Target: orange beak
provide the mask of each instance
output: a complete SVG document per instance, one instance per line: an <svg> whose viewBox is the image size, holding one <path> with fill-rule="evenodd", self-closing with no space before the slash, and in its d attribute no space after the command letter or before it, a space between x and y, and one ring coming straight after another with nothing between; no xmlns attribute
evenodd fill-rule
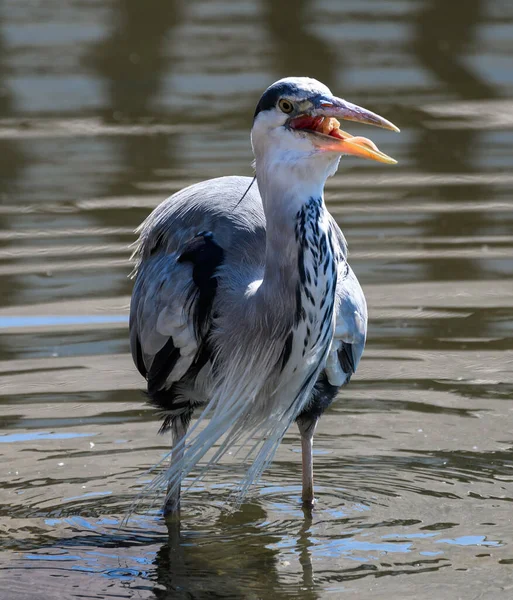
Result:
<svg viewBox="0 0 513 600"><path fill-rule="evenodd" d="M312 134L312 141L321 150L356 156L374 160L387 164L396 164L397 161L379 150L372 140L360 136L354 137L339 128L339 119L357 122L376 126L397 132L400 131L394 124L380 116L368 110L335 97L322 98L314 102L314 109L308 115L304 115L291 119L289 127L299 130L305 130Z"/></svg>
<svg viewBox="0 0 513 600"><path fill-rule="evenodd" d="M376 161L387 164L397 164L396 160L384 153L380 151L374 142L367 138L359 136L352 136L336 127L335 130L336 135L331 135L327 136L323 134L320 136L316 135L314 139L314 144L325 151L330 151L346 155L351 155ZM330 119L337 123L337 119Z"/></svg>

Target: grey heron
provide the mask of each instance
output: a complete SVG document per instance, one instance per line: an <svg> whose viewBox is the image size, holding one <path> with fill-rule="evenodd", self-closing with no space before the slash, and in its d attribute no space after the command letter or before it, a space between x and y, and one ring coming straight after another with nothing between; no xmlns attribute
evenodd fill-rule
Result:
<svg viewBox="0 0 513 600"><path fill-rule="evenodd" d="M295 420L299 428L302 452L302 500L306 506L314 503L312 451L313 434L320 416L356 370L366 342L367 310L363 292L348 262L345 237L326 208L323 191L326 179L335 173L342 155L353 155L391 164L397 162L382 152L370 140L341 131L339 119L368 124L399 132L392 123L372 112L334 96L327 87L312 78L292 77L277 81L264 92L255 111L251 135L256 180L246 177L221 177L192 185L174 194L157 207L141 225L135 254L135 280L130 311L130 347L135 364L146 381L150 402L161 411L164 420L160 431L172 430L172 446L169 467L156 477L150 489L168 485L164 513L179 512L181 483L207 454L208 460L200 474L230 450L245 448L245 473L240 489L241 497L270 463L284 434ZM199 408L203 409L195 426L189 429L192 413Z"/></svg>

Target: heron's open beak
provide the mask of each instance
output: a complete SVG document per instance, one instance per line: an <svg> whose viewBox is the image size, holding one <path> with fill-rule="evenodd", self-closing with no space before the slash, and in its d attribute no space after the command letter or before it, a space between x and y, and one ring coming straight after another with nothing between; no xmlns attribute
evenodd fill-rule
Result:
<svg viewBox="0 0 513 600"><path fill-rule="evenodd" d="M354 137L340 129L338 119L352 121L376 126L398 132L398 128L386 119L368 110L338 98L320 100L309 114L302 115L291 119L289 125L292 129L305 130L314 134L312 137L314 144L322 150L366 158L389 164L396 164L397 161L380 151L372 141L364 137Z"/></svg>

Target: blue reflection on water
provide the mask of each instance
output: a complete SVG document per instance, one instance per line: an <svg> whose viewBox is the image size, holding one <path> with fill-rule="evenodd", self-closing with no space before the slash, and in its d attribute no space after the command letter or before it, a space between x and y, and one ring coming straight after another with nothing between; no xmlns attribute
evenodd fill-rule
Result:
<svg viewBox="0 0 513 600"><path fill-rule="evenodd" d="M316 556L335 557L342 555L350 555L356 552L366 552L391 553L408 553L413 545L409 542L405 543L378 543L359 541L352 538L347 539L334 540L327 544L322 544L314 548L314 553ZM366 561L368 557L363 557L363 561ZM358 560L362 560L362 557L358 557ZM351 558L351 556L346 557Z"/></svg>
<svg viewBox="0 0 513 600"><path fill-rule="evenodd" d="M62 501L72 501L81 500L86 498L106 496L113 493L110 491L102 491L100 492L93 492L85 493L81 495L73 497L66 498ZM87 524L82 525L85 527L92 528L84 519L80 520ZM79 519L78 517L75 519Z"/></svg>
<svg viewBox="0 0 513 600"><path fill-rule="evenodd" d="M128 315L74 315L67 316L53 315L38 315L36 316L0 316L0 328L19 327L33 327L67 325L96 324L115 323L128 323Z"/></svg>
<svg viewBox="0 0 513 600"><path fill-rule="evenodd" d="M402 543L398 542L370 542L358 540L353 537L341 539L334 539L327 543L321 543L319 539L311 536L309 549L314 557L335 557L344 556L350 559L366 562L370 559L377 559L377 555L362 555L359 553L369 553L369 552L381 554L396 553L409 553L412 547L412 543L406 542ZM266 547L275 549L286 550L288 549L296 552L297 546L297 540L295 536L286 536L277 542Z"/></svg>
<svg viewBox="0 0 513 600"><path fill-rule="evenodd" d="M30 560L34 560L57 561L79 561L82 557L75 555L64 554L62 555L26 554L24 557Z"/></svg>
<svg viewBox="0 0 513 600"><path fill-rule="evenodd" d="M465 546L486 546L499 547L503 545L500 542L486 539L486 536L469 535L467 536L463 536L453 539L449 538L445 539L437 540L436 543L440 543L452 545Z"/></svg>
<svg viewBox="0 0 513 600"><path fill-rule="evenodd" d="M91 437L97 435L96 433L88 433L66 432L59 433L43 432L32 432L28 433L23 433L0 435L0 443L5 443L29 441L42 440L59 440L86 437Z"/></svg>
<svg viewBox="0 0 513 600"><path fill-rule="evenodd" d="M148 578L148 572L137 568L125 567L106 568L102 563L107 559L120 560L120 556L115 554L107 554L96 551L89 551L84 553L84 556L65 554L54 555L42 554L26 554L25 558L29 560L46 561L75 561L83 564L76 564L71 567L72 571L77 571L89 573L99 574L105 577L126 581L139 577ZM154 559L154 553L149 553L149 557L130 557L135 563L145 565L151 565Z"/></svg>
<svg viewBox="0 0 513 600"><path fill-rule="evenodd" d="M418 533L412 533L402 534L396 533L383 535L381 539L405 539L426 538L435 537L440 534L436 532L416 532Z"/></svg>

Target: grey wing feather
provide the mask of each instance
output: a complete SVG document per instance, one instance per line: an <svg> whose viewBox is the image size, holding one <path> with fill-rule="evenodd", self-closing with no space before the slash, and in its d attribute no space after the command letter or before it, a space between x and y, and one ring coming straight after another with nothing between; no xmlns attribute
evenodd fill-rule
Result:
<svg viewBox="0 0 513 600"><path fill-rule="evenodd" d="M171 385L174 381L178 381L188 370L199 347L190 318L186 309L186 299L191 279L191 266L178 263L176 253L169 255L160 255L151 257L140 266L132 297L130 317L130 342L133 358L139 370L148 380L148 389L150 393Z"/></svg>
<svg viewBox="0 0 513 600"><path fill-rule="evenodd" d="M143 223L137 231L140 235L133 257L136 263L135 273L143 262L158 250L169 253L178 251L193 237L203 231L212 232L214 239L225 251L225 264L230 265L236 262L261 263L265 254L265 217L257 183L248 177L222 177L195 184L181 190L160 204ZM239 205L239 200L249 188L248 192Z"/></svg>
<svg viewBox="0 0 513 600"><path fill-rule="evenodd" d="M149 392L168 387L182 378L192 364L202 342L201 336L208 330L208 324L200 329L194 321L198 314L191 302L197 305L201 298L190 292L197 279L194 272L195 265L181 259L190 247L190 241L201 232L210 232L217 248L221 248L225 268L234 271L242 264L255 266L263 264L265 249L265 219L256 181L239 206L239 200L253 181L246 177L223 177L193 185L178 192L159 205L139 228L139 238L133 255L135 281L130 310L130 342L133 359L140 373L148 379ZM205 260L209 260L209 252L205 252Z"/></svg>

